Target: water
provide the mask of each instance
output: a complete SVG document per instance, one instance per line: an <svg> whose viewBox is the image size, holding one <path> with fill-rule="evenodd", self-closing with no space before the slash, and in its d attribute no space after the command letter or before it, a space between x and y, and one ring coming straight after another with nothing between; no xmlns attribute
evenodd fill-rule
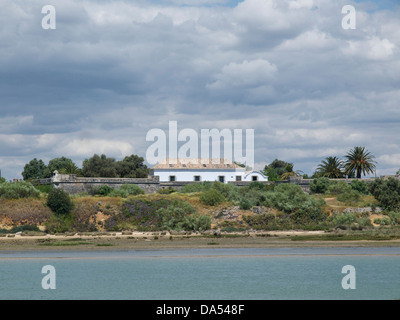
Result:
<svg viewBox="0 0 400 320"><path fill-rule="evenodd" d="M319 248L235 249L196 249L75 252L71 251L0 253L0 300L17 299L76 299L171 300L227 300L234 299L238 300L309 299L350 299L354 300L375 299L400 299L400 248L390 247L386 248ZM56 271L56 289L43 290L42 279L47 275L40 273L44 265L53 265ZM356 289L343 289L342 280L346 275L341 272L344 265L354 265Z"/></svg>

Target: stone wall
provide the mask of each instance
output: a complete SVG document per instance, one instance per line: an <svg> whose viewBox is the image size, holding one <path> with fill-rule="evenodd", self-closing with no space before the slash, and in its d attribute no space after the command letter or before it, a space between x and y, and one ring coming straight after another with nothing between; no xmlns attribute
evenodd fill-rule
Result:
<svg viewBox="0 0 400 320"><path fill-rule="evenodd" d="M53 184L55 187L60 188L71 194L83 193L86 192L90 193L96 188L105 185L118 189L124 184L136 184L146 192L144 193L156 193L158 190L166 188L173 188L179 191L185 185L202 182L160 182L158 176L150 176L147 178L93 178L77 177L76 175L60 174L55 171L55 175L50 179L43 179L35 181L39 184ZM274 183L280 184L283 183L290 183L299 185L305 192L310 192L310 185L314 179L304 179L301 177L290 177L289 180L273 182L270 181L260 182L267 185ZM251 181L229 182L229 183L238 186L245 186L250 184ZM358 179L333 179L336 181L343 181L347 183ZM376 180L372 178L370 179L362 179L362 181L369 182ZM384 179L389 177L385 176Z"/></svg>

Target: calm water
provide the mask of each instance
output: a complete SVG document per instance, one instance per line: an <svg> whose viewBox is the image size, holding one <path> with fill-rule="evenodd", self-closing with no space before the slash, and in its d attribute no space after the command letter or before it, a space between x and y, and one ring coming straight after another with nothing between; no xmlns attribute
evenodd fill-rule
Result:
<svg viewBox="0 0 400 320"><path fill-rule="evenodd" d="M48 252L0 253L0 299L124 299L161 300L170 299L209 300L232 299L242 300L305 299L400 299L400 248L390 247L386 248L292 248L266 249L196 249L95 252ZM56 271L56 289L43 290L41 282L45 275L40 272L44 265L53 265ZM353 265L356 272L356 289L343 290L342 279L347 275L340 273L345 265Z"/></svg>

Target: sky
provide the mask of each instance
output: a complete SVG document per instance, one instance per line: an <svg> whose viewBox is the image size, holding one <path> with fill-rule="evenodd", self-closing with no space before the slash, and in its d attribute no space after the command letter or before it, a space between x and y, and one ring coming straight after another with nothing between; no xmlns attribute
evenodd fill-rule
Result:
<svg viewBox="0 0 400 320"><path fill-rule="evenodd" d="M198 132L202 129L254 129L254 151L255 169L261 169L276 158L294 163L294 168L310 175L327 156L344 157L354 146L365 146L377 159L376 175L395 174L400 168L400 8L398 1L302 0L156 0L152 1L70 0L2 0L0 4L0 172L7 179L20 178L24 165L34 158L41 159L46 163L51 159L63 156L70 158L80 167L83 160L98 153L120 160L131 153L144 157L152 142L145 141L148 130L159 128L168 133L169 121L177 121L178 130L189 128ZM356 9L356 29L344 29L341 22L346 16L341 10L347 4ZM52 5L56 12L56 29L44 29L41 24L48 12L42 13L44 5Z"/></svg>

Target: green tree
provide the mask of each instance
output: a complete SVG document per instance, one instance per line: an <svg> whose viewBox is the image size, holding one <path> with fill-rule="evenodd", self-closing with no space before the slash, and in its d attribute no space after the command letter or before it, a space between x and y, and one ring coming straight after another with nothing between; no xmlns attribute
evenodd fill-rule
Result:
<svg viewBox="0 0 400 320"><path fill-rule="evenodd" d="M96 154L91 158L83 160L82 173L83 177L106 177L113 178L118 177L116 166L116 162L114 158L108 158L103 154L100 156Z"/></svg>
<svg viewBox="0 0 400 320"><path fill-rule="evenodd" d="M369 190L379 203L381 207L388 211L396 211L400 210L400 180L392 177L386 180L380 178L376 179L368 185Z"/></svg>
<svg viewBox="0 0 400 320"><path fill-rule="evenodd" d="M343 166L343 161L336 157L330 157L332 156L325 158L322 162L317 168L318 175L319 177L336 178L342 178L344 177Z"/></svg>
<svg viewBox="0 0 400 320"><path fill-rule="evenodd" d="M73 209L74 206L72 201L68 193L61 189L56 188L52 188L47 197L47 205L55 214L60 215L66 215L70 214Z"/></svg>
<svg viewBox="0 0 400 320"><path fill-rule="evenodd" d="M57 170L59 173L64 174L78 174L80 170L72 160L63 156L64 157L57 158L50 160L45 171L45 177L49 177L53 176L54 171Z"/></svg>
<svg viewBox="0 0 400 320"><path fill-rule="evenodd" d="M149 175L149 170L147 166L142 162L144 162L144 158L136 155L131 155L126 157L121 161L116 162L116 172L119 177L124 178L145 178Z"/></svg>
<svg viewBox="0 0 400 320"><path fill-rule="evenodd" d="M35 158L34 159L24 166L24 169L22 173L23 180L40 179L45 178L47 166L45 164L40 158L39 160Z"/></svg>
<svg viewBox="0 0 400 320"><path fill-rule="evenodd" d="M277 181L281 180L281 175L288 171L286 170L289 163L282 160L276 159L269 164L264 167L263 173L267 176L269 181Z"/></svg>
<svg viewBox="0 0 400 320"><path fill-rule="evenodd" d="M356 178L360 179L362 174L366 175L369 173L373 173L376 167L375 165L374 156L363 147L358 146L351 149L345 157L347 159L345 162L345 172L348 176L355 173Z"/></svg>
<svg viewBox="0 0 400 320"><path fill-rule="evenodd" d="M299 170L295 171L294 170L294 165L291 163L289 163L285 168L286 173L285 171L281 176L281 179L284 180L290 179L288 178L290 177L297 177L301 175L302 173L303 172Z"/></svg>

